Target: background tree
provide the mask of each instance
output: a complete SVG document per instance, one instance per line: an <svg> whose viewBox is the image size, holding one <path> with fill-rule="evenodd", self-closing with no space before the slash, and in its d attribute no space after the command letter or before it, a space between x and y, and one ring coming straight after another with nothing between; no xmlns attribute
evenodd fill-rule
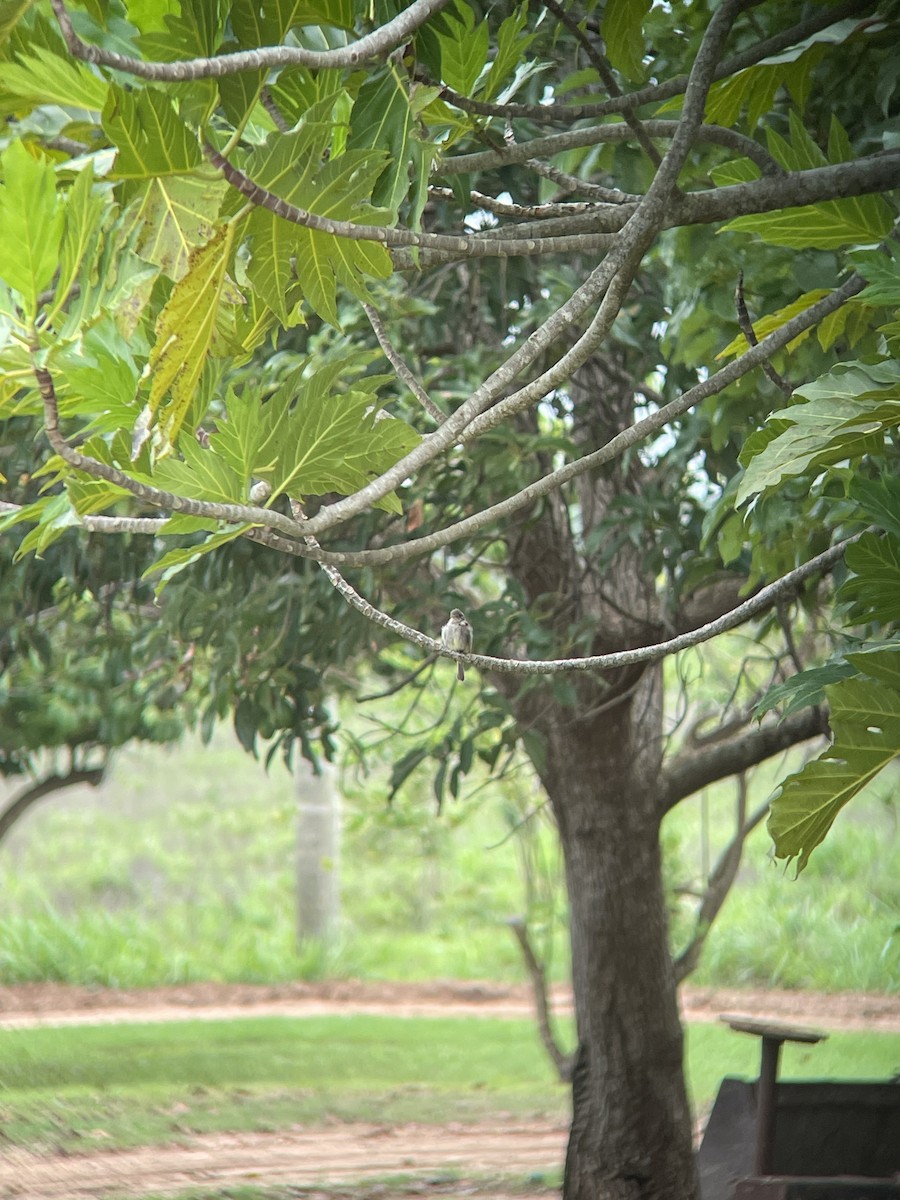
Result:
<svg viewBox="0 0 900 1200"><path fill-rule="evenodd" d="M744 670L713 741L665 745L662 658L752 619L777 681L823 647L819 608L861 516L817 476L815 455L743 525L733 503L757 496L740 463L802 421L802 403L758 435L763 420L800 381L823 377L851 348L874 370L880 407L840 412L864 477L897 422L882 298L865 287L889 256L874 250L848 275L844 248L879 243L891 234L895 210L882 194L900 181L893 123L896 29L868 3L794 9L733 1L673 10L620 0L598 7L415 2L403 9L359 4L203 4L66 7L56 0L5 20L1 81L11 137L2 154L3 399L10 413L40 416L51 449L46 493L6 521L31 520L48 546L68 513L94 532L156 534L166 544L153 569L183 628L210 640L210 662L232 671L243 740L281 729L286 746L327 726L322 693L347 648L391 651L379 670L415 669L452 603L470 612L483 684L446 727L397 759L395 787L430 755L439 803L478 755L491 765L521 741L543 783L559 829L567 877L578 1041L565 1191L568 1197L695 1196L696 1185L659 847L660 819L687 795L826 730L824 709L808 706L751 728L754 687ZM222 614L228 591L256 596L260 555L300 563L268 593L307 634L299 663L248 603L236 630ZM769 322L754 333L733 290L743 269L748 303ZM741 323L746 344L722 367L715 360ZM385 642L385 633L406 641L408 660ZM372 372L383 352L396 378ZM369 622L338 615L341 599ZM358 336L360 310L374 333Z"/></svg>

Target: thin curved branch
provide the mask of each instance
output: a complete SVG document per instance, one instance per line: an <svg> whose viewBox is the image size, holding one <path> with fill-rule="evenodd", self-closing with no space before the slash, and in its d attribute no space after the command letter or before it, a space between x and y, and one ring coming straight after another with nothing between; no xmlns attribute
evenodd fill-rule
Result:
<svg viewBox="0 0 900 1200"><path fill-rule="evenodd" d="M446 418L446 414L433 402L422 384L393 345L388 335L379 313L371 304L363 302L362 306L383 352L400 380L406 385L432 419L440 426Z"/></svg>
<svg viewBox="0 0 900 1200"><path fill-rule="evenodd" d="M572 149L585 148L600 144L625 142L635 135L625 121L619 123L578 128L521 142L514 142L489 150L454 156L441 161L439 174L446 175L491 170L499 167L552 156ZM766 175L777 176L785 172L761 144L737 131L716 125L703 124L699 128L696 140L721 145L754 161ZM641 124L648 135L670 140L681 126L681 120L648 119Z"/></svg>
<svg viewBox="0 0 900 1200"><path fill-rule="evenodd" d="M726 899L737 876L746 839L765 817L769 810L768 801L757 807L750 817L746 818L746 800L747 786L744 774L737 776L738 792L735 835L723 852L711 873L695 917L694 930L688 942L673 961L676 983L681 983L696 967L711 928Z"/></svg>
<svg viewBox="0 0 900 1200"><path fill-rule="evenodd" d="M503 201L473 189L469 194L470 201L478 207L499 217L508 217L520 220L536 220L540 221L592 212L598 208L597 202L588 201L566 202L551 202L533 205L520 204ZM434 186L429 188L429 194L439 199L455 199L452 189Z"/></svg>
<svg viewBox="0 0 900 1200"><path fill-rule="evenodd" d="M780 722L756 727L736 737L692 753L683 753L663 768L661 783L661 809L666 813L685 798L713 783L745 770L798 743L828 733L826 714L820 708L807 708Z"/></svg>
<svg viewBox="0 0 900 1200"><path fill-rule="evenodd" d="M534 675L603 671L643 663L658 661L686 648L700 644L742 624L760 612L767 610L783 596L794 594L800 585L810 578L831 568L843 555L848 546L855 543L863 534L857 534L839 543L763 588L753 597L712 623L656 644L601 655L551 660L528 660L459 653L445 648L441 641L408 626L378 609L356 591L337 569L330 565L320 564L330 582L349 605L373 623L422 648L426 653L464 662L465 666L511 674ZM277 544L283 540L265 530L251 529L246 532L246 537L300 556L302 550L294 543ZM772 754L778 747L778 731L789 723L784 721L783 726L772 727ZM723 774L732 774L742 769L739 763Z"/></svg>
<svg viewBox="0 0 900 1200"><path fill-rule="evenodd" d="M543 1044L556 1069L560 1082L567 1083L571 1082L575 1058L574 1054L566 1054L558 1044L553 1028L544 968L537 959L529 938L527 925L522 916L508 919L507 924L517 941L531 982L539 1033Z"/></svg>
<svg viewBox="0 0 900 1200"><path fill-rule="evenodd" d="M741 269L735 291L735 303L739 326L749 346L758 345L758 339L747 308L744 291L744 273ZM768 379L789 399L795 389L774 367L771 363L763 363L762 368Z"/></svg>
<svg viewBox="0 0 900 1200"><path fill-rule="evenodd" d="M210 163L221 171L226 180L252 204L265 208L281 218L294 224L348 240L373 242L394 248L415 248L448 253L456 257L470 258L526 256L606 249L615 241L612 234L573 235L556 238L541 236L529 239L463 236L414 232L410 230L364 224L324 217L289 203L257 183L231 163L204 139L203 150Z"/></svg>
<svg viewBox="0 0 900 1200"><path fill-rule="evenodd" d="M64 775L54 773L20 790L0 814L0 843L4 839L18 820L38 801L49 794L73 786L84 784L96 787L102 782L106 768L105 764L97 768L89 769L72 769Z"/></svg>
<svg viewBox="0 0 900 1200"><path fill-rule="evenodd" d="M85 43L77 34L62 0L50 0L66 45L72 57L85 62L108 67L157 82L185 82L199 79L216 78L244 71L299 66L316 69L337 68L354 68L369 60L380 58L404 42L433 15L446 5L449 0L416 0L395 18L343 48L321 51L310 50L300 47L278 46L171 62L146 61Z"/></svg>
<svg viewBox="0 0 900 1200"><path fill-rule="evenodd" d="M605 58L594 45L580 26L556 0L543 0L543 4L569 31L585 52L611 97L621 97L622 93L611 69ZM661 159L660 154L632 109L627 109L624 114L624 119L631 128L645 152L655 166L659 166Z"/></svg>

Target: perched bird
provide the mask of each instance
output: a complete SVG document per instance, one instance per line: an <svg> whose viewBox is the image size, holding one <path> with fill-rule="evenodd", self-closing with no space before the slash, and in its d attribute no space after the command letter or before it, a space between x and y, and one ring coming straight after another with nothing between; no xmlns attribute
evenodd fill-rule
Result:
<svg viewBox="0 0 900 1200"><path fill-rule="evenodd" d="M470 623L459 609L452 609L447 622L443 627L441 633L442 645L447 649L464 653L470 653L473 646L473 632ZM462 662L457 661L457 677L460 682L464 680L465 674Z"/></svg>

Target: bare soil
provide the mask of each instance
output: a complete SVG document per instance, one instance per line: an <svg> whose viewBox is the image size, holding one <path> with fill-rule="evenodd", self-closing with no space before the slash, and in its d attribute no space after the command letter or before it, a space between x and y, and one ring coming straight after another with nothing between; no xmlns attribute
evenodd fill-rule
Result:
<svg viewBox="0 0 900 1200"><path fill-rule="evenodd" d="M66 1200L172 1194L193 1187L211 1191L251 1184L285 1186L290 1196L316 1197L316 1185L355 1185L343 1194L356 1200L413 1195L452 1198L482 1194L502 1200L504 1186L492 1187L483 1180L496 1173L537 1173L560 1168L567 1132L560 1126L497 1120L471 1125L388 1126L331 1124L314 1128L298 1127L278 1133L201 1136L182 1145L80 1155L39 1155L13 1148L0 1153L0 1196L5 1200ZM44 983L0 988L0 1029L48 1024L217 1019L274 1014L302 1016L360 1013L418 1016L528 1017L533 1011L527 987L472 983L393 984L342 981L317 984L296 983L274 986L203 984L142 990L96 990ZM686 988L681 991L684 1016L691 1021L715 1021L724 1013L736 1013L786 1023L830 1029L900 1030L900 996ZM364 1182L397 1174L415 1176L414 1189ZM566 988L556 988L553 997L556 1012L569 1011L572 1001ZM545 1198L548 1190L537 1186L527 1197L516 1192L517 1200ZM446 1172L472 1180L465 1185L447 1182Z"/></svg>

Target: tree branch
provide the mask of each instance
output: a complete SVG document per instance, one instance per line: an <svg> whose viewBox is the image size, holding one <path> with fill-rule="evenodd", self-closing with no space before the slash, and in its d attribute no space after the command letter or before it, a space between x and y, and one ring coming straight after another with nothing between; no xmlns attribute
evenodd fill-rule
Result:
<svg viewBox="0 0 900 1200"><path fill-rule="evenodd" d="M434 403L421 383L394 347L388 335L383 322L376 309L371 304L364 302L362 306L383 352L400 380L406 385L425 410L439 426L447 417L438 406Z"/></svg>
<svg viewBox="0 0 900 1200"><path fill-rule="evenodd" d="M416 0L403 12L369 34L342 48L322 51L309 50L301 47L278 46L171 62L146 61L87 44L76 34L63 0L50 0L66 45L72 57L85 62L108 67L157 82L185 82L200 79L220 77L244 71L294 66L316 69L359 67L364 62L381 57L404 42L434 14L447 4L447 0Z"/></svg>
<svg viewBox="0 0 900 1200"><path fill-rule="evenodd" d="M625 121L620 123L571 129L566 132L535 138L525 142L514 142L489 150L454 156L446 159L440 165L440 174L447 175L492 170L500 167L548 157L571 150L607 143L621 143L633 137L633 131ZM784 171L761 144L751 138L725 127L703 124L698 129L697 140L721 145L754 161L766 175L781 176ZM648 135L670 140L682 122L673 120L649 119L641 124Z"/></svg>
<svg viewBox="0 0 900 1200"><path fill-rule="evenodd" d="M455 258L513 257L607 249L613 244L614 235L601 233L564 235L559 237L509 238L494 236L463 236L414 232L410 230L364 224L324 217L289 203L257 183L231 163L204 139L203 150L210 163L221 171L226 180L251 203L264 208L290 223L349 240L375 242L390 248L417 248L450 255Z"/></svg>
<svg viewBox="0 0 900 1200"><path fill-rule="evenodd" d="M571 1082L575 1056L565 1054L560 1047L553 1031L544 970L536 957L528 935L527 925L522 917L515 917L506 922L519 944L532 987L539 1033L543 1044L556 1069L560 1081L564 1083Z"/></svg>
<svg viewBox="0 0 900 1200"><path fill-rule="evenodd" d="M56 791L81 784L87 784L96 787L102 782L106 769L105 765L92 769L72 769L64 775L51 774L19 791L0 814L0 843L4 839L14 825L32 805L44 797Z"/></svg>
<svg viewBox="0 0 900 1200"><path fill-rule="evenodd" d="M556 0L543 0L543 4L572 34L585 52L611 97L621 97L622 93L606 60L593 44L579 25ZM632 109L627 109L624 115L625 121L632 129L645 152L655 166L659 166L662 158L644 128Z"/></svg>
<svg viewBox="0 0 900 1200"><path fill-rule="evenodd" d="M700 752L681 754L663 768L661 784L662 811L667 812L685 798L721 779L743 771L798 743L828 733L827 717L819 708L808 708L780 722L760 726L737 737L715 745L707 746Z"/></svg>
<svg viewBox="0 0 900 1200"><path fill-rule="evenodd" d="M566 378L592 354L613 323L643 257L663 219L681 169L701 123L711 76L732 20L740 5L740 0L723 0L707 27L690 76L681 121L651 185L604 260L571 296L429 439L426 447L417 447L401 461L352 497L323 508L310 523L310 532L318 534L383 496L402 482L419 461L427 461L445 447L455 443L457 431L464 430L483 409L553 340L555 332L565 333L570 321L598 299L604 297L587 331L550 371L517 393L520 408L535 403ZM491 425L501 420L509 401L503 401L485 418Z"/></svg>
<svg viewBox="0 0 900 1200"><path fill-rule="evenodd" d="M724 850L709 877L708 883L696 914L692 937L673 961L676 983L680 984L696 967L711 928L737 876L746 839L764 818L770 809L768 801L758 807L750 817L746 820L746 803L747 787L745 777L740 774L737 779L738 793L736 812L736 831L732 840Z"/></svg>

